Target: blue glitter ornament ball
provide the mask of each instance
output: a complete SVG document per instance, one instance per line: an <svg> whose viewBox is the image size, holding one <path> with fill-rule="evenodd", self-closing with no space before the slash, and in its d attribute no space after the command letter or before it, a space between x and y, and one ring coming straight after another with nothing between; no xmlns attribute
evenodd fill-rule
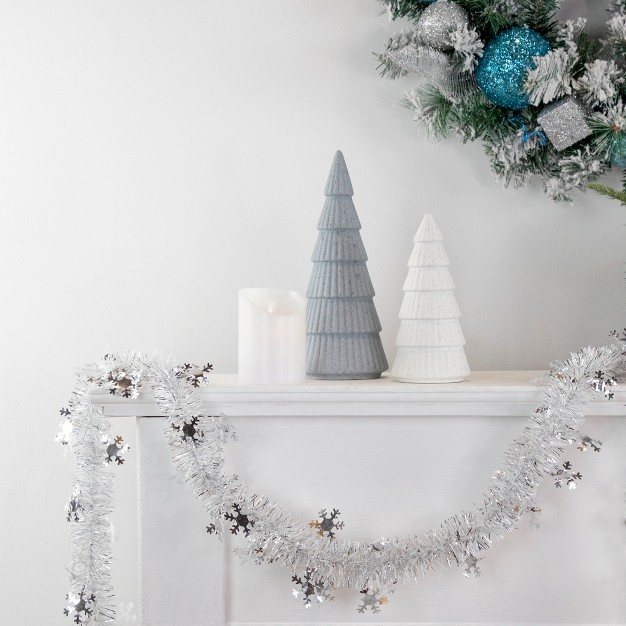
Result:
<svg viewBox="0 0 626 626"><path fill-rule="evenodd" d="M620 132L613 137L611 141L610 156L611 163L621 168L626 168L626 133Z"/></svg>
<svg viewBox="0 0 626 626"><path fill-rule="evenodd" d="M550 49L550 44L542 35L528 28L514 27L500 33L488 43L476 70L476 80L479 87L487 99L502 107L513 110L518 110L529 106L529 100L523 89L523 85L526 73L530 69L535 67L533 57L545 55Z"/></svg>

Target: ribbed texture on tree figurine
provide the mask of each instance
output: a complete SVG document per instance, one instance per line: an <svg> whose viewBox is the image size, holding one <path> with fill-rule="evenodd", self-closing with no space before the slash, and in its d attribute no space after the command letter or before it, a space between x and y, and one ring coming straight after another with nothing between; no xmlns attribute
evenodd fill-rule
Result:
<svg viewBox="0 0 626 626"><path fill-rule="evenodd" d="M361 379L378 378L388 365L379 335L381 326L373 301L374 291L366 265L367 257L359 232L361 225L352 200L353 189L343 155L337 150L325 189L326 200L318 223L319 234L312 258L313 269L307 290L307 376L325 379Z"/></svg>
<svg viewBox="0 0 626 626"><path fill-rule="evenodd" d="M414 247L408 262L409 270L403 288L405 293L399 315L401 322L396 341L397 351L391 372L394 377L404 382L429 383L460 382L470 373L464 350L465 341L459 320L460 312L454 293L455 286L449 271L449 260L442 243L442 236L432 216L428 213L424 218L414 238Z"/></svg>

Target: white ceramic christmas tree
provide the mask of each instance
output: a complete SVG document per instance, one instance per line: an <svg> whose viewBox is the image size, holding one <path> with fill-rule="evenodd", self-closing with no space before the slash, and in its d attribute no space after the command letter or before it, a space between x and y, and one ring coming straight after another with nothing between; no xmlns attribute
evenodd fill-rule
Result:
<svg viewBox="0 0 626 626"><path fill-rule="evenodd" d="M459 321L460 313L454 293L455 286L449 270L449 260L443 246L441 234L431 214L426 214L414 238L414 247L408 263L409 271L403 287L405 294L399 316L401 320L396 342L397 352L391 371L392 376L403 382L426 383L460 382L466 378L470 371L464 350L465 341Z"/></svg>

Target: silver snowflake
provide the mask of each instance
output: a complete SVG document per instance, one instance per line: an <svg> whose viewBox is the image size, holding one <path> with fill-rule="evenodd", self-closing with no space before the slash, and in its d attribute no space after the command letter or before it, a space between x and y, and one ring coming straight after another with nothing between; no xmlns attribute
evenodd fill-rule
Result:
<svg viewBox="0 0 626 626"><path fill-rule="evenodd" d="M465 577L469 577L472 573L476 577L480 577L481 571L478 565L478 561L481 560L471 554L466 558L465 563L466 567L463 573Z"/></svg>
<svg viewBox="0 0 626 626"><path fill-rule="evenodd" d="M314 520L309 523L309 527L319 529L317 534L321 537L325 536L332 541L335 537L335 531L344 528L345 525L343 521L337 522L336 520L340 514L339 509L333 509L329 516L326 509L322 509L319 513L321 520Z"/></svg>
<svg viewBox="0 0 626 626"><path fill-rule="evenodd" d="M388 604L389 600L387 596L367 588L361 591L362 596L360 599L360 603L356 610L360 613L365 613L368 609L373 613L381 613L381 606Z"/></svg>
<svg viewBox="0 0 626 626"><path fill-rule="evenodd" d="M304 607L309 608L314 600L319 603L333 601L334 597L332 594L333 586L322 581L314 579L314 572L308 568L302 577L296 575L292 576L292 582L296 583L298 588L293 588L293 596L303 600Z"/></svg>
<svg viewBox="0 0 626 626"><path fill-rule="evenodd" d="M123 439L121 436L117 436L112 439L107 436L103 436L102 441L106 446L104 464L109 465L115 462L119 465L123 464L124 460L123 456L130 450L130 446L123 443Z"/></svg>
<svg viewBox="0 0 626 626"><path fill-rule="evenodd" d="M86 624L93 613L93 609L96 601L95 595L87 593L84 587L81 591L77 593L70 592L65 596L69 603L63 611L66 616L73 617L74 624Z"/></svg>

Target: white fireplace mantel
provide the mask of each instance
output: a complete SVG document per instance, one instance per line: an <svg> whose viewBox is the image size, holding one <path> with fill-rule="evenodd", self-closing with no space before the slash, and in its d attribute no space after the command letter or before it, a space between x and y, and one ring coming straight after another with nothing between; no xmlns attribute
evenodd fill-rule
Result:
<svg viewBox="0 0 626 626"><path fill-rule="evenodd" d="M95 391L91 398L109 417L136 417L138 446L138 571L142 624L153 626L254 626L276 624L420 624L552 624L626 624L626 528L624 524L624 488L626 484L626 386L616 386L613 402L600 396L587 407L589 435L605 442L601 454L578 452L574 445L567 456L584 475L576 492L554 489L547 479L541 489L542 527L538 532L527 523L494 547L481 562L482 578L467 580L459 570L443 571L400 585L383 611L375 616L357 613L358 593L340 590L334 603L305 610L291 594L291 573L280 567L241 563L231 549L240 539L227 537L223 543L203 531L209 520L175 471L162 436L164 422L149 390L132 400ZM302 523L315 518L320 508L338 507L346 524L345 537L362 539L424 532L458 511L478 503L506 449L542 398L541 372L474 372L464 383L411 385L384 377L378 380L333 382L312 380L300 385L263 386L239 385L236 375L214 374L200 392L204 411L230 417L240 438L226 449L227 465L251 487L281 503Z"/></svg>
<svg viewBox="0 0 626 626"><path fill-rule="evenodd" d="M275 416L286 415L319 416L342 415L396 416L405 415L471 415L512 416L527 415L536 408L541 395L543 371L487 371L470 373L469 379L461 383L443 384L414 384L402 383L385 376L375 380L330 381L310 380L298 385L240 385L235 374L211 374L209 385L199 389L199 393L206 408L221 411L230 416ZM103 406L107 416L141 415L146 416L159 416L160 412L150 392L142 393L139 398L131 401L102 391L91 394L95 403ZM626 400L626 386L615 386L615 399L610 403L600 396L589 407L588 414L626 416L623 405Z"/></svg>

